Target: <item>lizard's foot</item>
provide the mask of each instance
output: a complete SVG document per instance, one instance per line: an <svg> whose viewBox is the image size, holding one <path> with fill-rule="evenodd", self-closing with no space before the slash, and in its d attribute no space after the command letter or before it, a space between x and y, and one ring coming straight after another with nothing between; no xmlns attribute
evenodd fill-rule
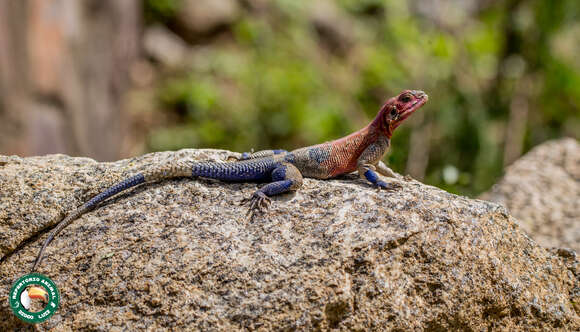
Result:
<svg viewBox="0 0 580 332"><path fill-rule="evenodd" d="M270 150L263 150L255 152L253 149L249 152L245 152L241 153L240 157L233 157L238 159L238 161L242 161L252 159L271 157L275 155L288 153L288 151L280 149Z"/></svg>
<svg viewBox="0 0 580 332"><path fill-rule="evenodd" d="M378 182L377 180L376 186L378 189L379 190L387 190L391 191L395 189L398 189L402 187L400 184L396 183L388 183L384 181L380 180Z"/></svg>
<svg viewBox="0 0 580 332"><path fill-rule="evenodd" d="M262 192L258 191L253 194L251 198L242 200L242 204L249 202L249 206L247 216L255 216L256 212L263 213L267 210L272 200L266 195Z"/></svg>
<svg viewBox="0 0 580 332"><path fill-rule="evenodd" d="M252 148L250 152L244 152L239 155L241 156L231 155L230 154L227 158L227 161L241 161L245 160L252 159L252 154L254 154L254 150Z"/></svg>

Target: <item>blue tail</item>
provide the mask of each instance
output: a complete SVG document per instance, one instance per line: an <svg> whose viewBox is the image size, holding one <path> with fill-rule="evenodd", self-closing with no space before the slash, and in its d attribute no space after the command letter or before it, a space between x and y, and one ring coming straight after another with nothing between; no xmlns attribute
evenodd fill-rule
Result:
<svg viewBox="0 0 580 332"><path fill-rule="evenodd" d="M143 174L139 174L118 183L110 187L97 195L84 204L86 209L90 209L94 207L103 201L110 197L127 189L135 186L145 182L145 178Z"/></svg>

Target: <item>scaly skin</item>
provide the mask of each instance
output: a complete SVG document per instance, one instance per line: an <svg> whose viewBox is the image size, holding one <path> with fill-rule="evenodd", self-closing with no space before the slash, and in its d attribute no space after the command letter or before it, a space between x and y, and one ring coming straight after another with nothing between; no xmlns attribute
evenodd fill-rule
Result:
<svg viewBox="0 0 580 332"><path fill-rule="evenodd" d="M387 183L380 179L375 171L386 176L395 177L394 173L380 161L388 150L393 131L414 112L427 102L428 98L424 91L408 90L386 101L372 122L360 130L340 139L291 151L279 150L266 150L253 153L243 153L241 160L231 163L205 162L187 162L179 161L165 165L161 165L120 182L89 200L67 216L55 227L43 244L31 270L35 271L42 258L43 252L57 234L81 215L93 209L106 199L132 187L145 183L178 177L201 177L217 179L227 182L270 182L254 193L249 199L249 213L253 214L257 211L264 211L270 203L269 197L301 188L303 177L326 179L357 170L361 178L365 179L378 188L388 189Z"/></svg>

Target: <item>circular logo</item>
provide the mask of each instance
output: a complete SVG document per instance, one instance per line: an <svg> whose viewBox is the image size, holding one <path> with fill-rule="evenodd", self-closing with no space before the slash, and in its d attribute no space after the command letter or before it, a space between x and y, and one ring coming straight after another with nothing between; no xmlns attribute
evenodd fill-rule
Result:
<svg viewBox="0 0 580 332"><path fill-rule="evenodd" d="M44 275L37 273L32 273L23 276L16 281L13 285L10 292L9 297L10 306L14 314L20 319L29 323L39 323L45 321L55 313L59 305L60 297L58 289L56 285L51 279Z"/></svg>

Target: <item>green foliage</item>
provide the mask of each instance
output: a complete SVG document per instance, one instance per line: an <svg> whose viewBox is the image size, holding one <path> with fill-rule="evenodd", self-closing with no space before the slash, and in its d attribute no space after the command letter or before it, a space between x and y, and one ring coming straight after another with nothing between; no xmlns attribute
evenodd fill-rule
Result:
<svg viewBox="0 0 580 332"><path fill-rule="evenodd" d="M430 102L415 117L396 131L388 161L395 170L404 173L409 163L419 162L409 158L414 132L425 131L429 135L414 141L427 147L427 167L422 174L427 182L457 193L475 195L487 189L501 176L507 134L514 97L526 98L529 106L527 116L517 120L526 123L521 139L524 152L545 140L566 135L577 136L580 129L579 111L580 107L580 25L577 21L580 5L576 0L553 1L483 2L480 7L459 6L457 2L440 1L442 7L424 8L428 3L372 0L339 0L332 17L337 31L346 26L346 54L334 51L325 46L330 37L320 32L312 22L314 7L307 1L276 0L261 10L247 10L229 29L228 37L211 40L194 52L185 71L170 74L159 84L158 99L160 107L177 118L173 126L153 131L149 141L150 150L161 150L188 147L208 147L247 151L251 149L278 148L290 149L340 137L365 125L375 114L385 99L405 89L423 89L430 95ZM177 0L147 0L146 10L152 20L164 22L175 13Z"/></svg>
<svg viewBox="0 0 580 332"><path fill-rule="evenodd" d="M144 3L144 14L146 22L158 22L156 21L166 22L174 17L179 7L180 0L145 0Z"/></svg>

